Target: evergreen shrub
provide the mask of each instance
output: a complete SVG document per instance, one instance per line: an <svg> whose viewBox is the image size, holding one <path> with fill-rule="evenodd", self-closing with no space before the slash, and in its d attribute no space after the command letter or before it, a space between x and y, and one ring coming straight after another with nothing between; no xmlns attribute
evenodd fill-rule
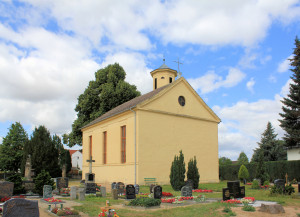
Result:
<svg viewBox="0 0 300 217"><path fill-rule="evenodd" d="M25 193L25 189L22 185L22 178L21 174L17 173L16 173L12 175L7 179L9 182L13 182L14 184L13 194L15 195L16 194L20 194Z"/></svg>
<svg viewBox="0 0 300 217"><path fill-rule="evenodd" d="M39 194L39 195L43 195L43 186L46 185L51 185L53 189L54 183L54 182L51 178L50 174L44 170L43 170L36 176L38 177L34 178L35 188L35 192Z"/></svg>
<svg viewBox="0 0 300 217"><path fill-rule="evenodd" d="M197 161L195 156L194 159L190 159L189 163L188 164L187 178L189 181L189 179L193 181L193 189L198 189L199 181L200 177L199 172L197 166Z"/></svg>
<svg viewBox="0 0 300 217"><path fill-rule="evenodd" d="M244 166L246 165L241 165L239 171L238 176L239 180L243 181L244 179L248 179L249 177L249 173L246 167Z"/></svg>
<svg viewBox="0 0 300 217"><path fill-rule="evenodd" d="M180 151L180 155L178 156L175 155L174 160L172 163L171 167L170 176L170 183L172 187L175 191L179 191L185 184L184 180L185 178L185 169L184 156L182 152L183 151Z"/></svg>
<svg viewBox="0 0 300 217"><path fill-rule="evenodd" d="M131 206L139 206L146 207L159 206L161 204L161 200L160 199L148 198L136 198L138 199L131 200L128 205Z"/></svg>

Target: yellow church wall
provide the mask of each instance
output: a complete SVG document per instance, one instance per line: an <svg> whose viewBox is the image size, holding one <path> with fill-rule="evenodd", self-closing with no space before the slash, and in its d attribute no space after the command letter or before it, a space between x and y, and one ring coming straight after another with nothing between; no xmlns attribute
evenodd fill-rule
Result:
<svg viewBox="0 0 300 217"><path fill-rule="evenodd" d="M148 101L150 102L145 102L145 105L140 106L144 109L148 109L156 111L164 111L170 113L185 115L191 116L218 122L220 121L218 117L214 116L207 108L205 102L203 102L201 98L197 95L187 82L185 82L182 77L182 81L177 81L178 83L173 88L165 90L163 96L157 96L157 99ZM178 96L184 96L185 100L185 106L180 106L178 102Z"/></svg>
<svg viewBox="0 0 300 217"><path fill-rule="evenodd" d="M175 155L179 155L179 151L182 150L185 158L186 168L189 160L195 156L196 156L198 169L200 174L200 182L219 182L218 153L218 124L213 122L199 120L195 119L179 117L177 116L150 112L148 111L140 111L139 120L140 131L139 138L139 167L138 180L142 181L145 177L155 177L160 184L169 184L169 178L171 165Z"/></svg>
<svg viewBox="0 0 300 217"><path fill-rule="evenodd" d="M89 137L92 136L92 156L95 161L92 165L92 172L95 173L95 179L96 183L104 183L108 182L110 183L114 181L118 182L120 181L126 183L134 183L134 112L129 111L103 121L98 124L92 126L82 130L83 136L83 170L82 168L84 178L84 174L89 172L89 163L85 161L89 158ZM121 126L123 126L126 125L126 163L121 163ZM105 165L103 162L103 133L105 130L107 133L107 162Z"/></svg>
<svg viewBox="0 0 300 217"><path fill-rule="evenodd" d="M172 78L172 82L176 81L175 80L175 74L173 70L163 70L165 71L160 70L155 70L159 72L158 74L157 72L152 74L153 76L153 91L155 88L155 77L157 80L157 88L159 88L170 83L169 80L170 76Z"/></svg>

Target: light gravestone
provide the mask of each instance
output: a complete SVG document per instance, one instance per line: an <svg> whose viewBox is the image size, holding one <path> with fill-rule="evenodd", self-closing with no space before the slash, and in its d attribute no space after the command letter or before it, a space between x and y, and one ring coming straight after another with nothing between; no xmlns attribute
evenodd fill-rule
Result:
<svg viewBox="0 0 300 217"><path fill-rule="evenodd" d="M43 198L45 199L53 197L52 196L52 186L50 185L44 185L43 188Z"/></svg>
<svg viewBox="0 0 300 217"><path fill-rule="evenodd" d="M70 189L70 198L71 200L75 200L76 198L77 191L77 187L76 186L72 186Z"/></svg>
<svg viewBox="0 0 300 217"><path fill-rule="evenodd" d="M192 195L192 187L188 185L184 186L181 188L181 196L186 197L191 197Z"/></svg>
<svg viewBox="0 0 300 217"><path fill-rule="evenodd" d="M111 194L112 192L112 196L114 200L118 200L118 189L112 189Z"/></svg>
<svg viewBox="0 0 300 217"><path fill-rule="evenodd" d="M5 202L3 206L3 217L39 217L39 214L38 201L34 201L16 198L14 198Z"/></svg>
<svg viewBox="0 0 300 217"><path fill-rule="evenodd" d="M120 194L124 194L125 190L125 186L123 182L118 182L116 188L117 186L118 192L119 196Z"/></svg>
<svg viewBox="0 0 300 217"><path fill-rule="evenodd" d="M79 188L78 193L78 199L81 201L85 200L85 188Z"/></svg>
<svg viewBox="0 0 300 217"><path fill-rule="evenodd" d="M161 199L162 197L162 187L158 185L153 188L154 199Z"/></svg>
<svg viewBox="0 0 300 217"><path fill-rule="evenodd" d="M134 185L135 189L135 194L139 194L139 190L140 188L138 184L136 184Z"/></svg>
<svg viewBox="0 0 300 217"><path fill-rule="evenodd" d="M102 197L106 197L106 187L102 186L101 185L100 189Z"/></svg>
<svg viewBox="0 0 300 217"><path fill-rule="evenodd" d="M156 185L152 184L149 186L150 192L151 193L153 193L153 189L155 186Z"/></svg>
<svg viewBox="0 0 300 217"><path fill-rule="evenodd" d="M13 195L14 183L12 182L4 181L0 181L0 198L7 197L11 197Z"/></svg>
<svg viewBox="0 0 300 217"><path fill-rule="evenodd" d="M111 189L116 189L116 187L117 183L115 182L114 181L111 185Z"/></svg>
<svg viewBox="0 0 300 217"><path fill-rule="evenodd" d="M132 185L127 185L126 188L126 199L135 199L136 198L135 191L135 187Z"/></svg>

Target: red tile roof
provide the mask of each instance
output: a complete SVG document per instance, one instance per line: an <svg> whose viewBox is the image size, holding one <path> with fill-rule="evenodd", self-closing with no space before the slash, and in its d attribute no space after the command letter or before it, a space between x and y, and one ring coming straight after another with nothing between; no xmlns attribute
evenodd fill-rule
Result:
<svg viewBox="0 0 300 217"><path fill-rule="evenodd" d="M71 157L72 155L73 154L77 151L79 150L69 150L70 154Z"/></svg>

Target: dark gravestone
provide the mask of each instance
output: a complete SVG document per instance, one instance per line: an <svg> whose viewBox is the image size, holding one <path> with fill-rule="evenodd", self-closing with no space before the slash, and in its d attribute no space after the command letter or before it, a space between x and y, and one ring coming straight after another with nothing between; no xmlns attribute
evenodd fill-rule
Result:
<svg viewBox="0 0 300 217"><path fill-rule="evenodd" d="M93 173L86 173L85 176L85 180L86 184L87 182L94 183L95 181L95 174Z"/></svg>
<svg viewBox="0 0 300 217"><path fill-rule="evenodd" d="M153 189L155 186L156 185L152 184L149 186L150 192L151 193L153 193Z"/></svg>
<svg viewBox="0 0 300 217"><path fill-rule="evenodd" d="M114 200L118 200L118 189L112 189L111 194L112 192L112 196Z"/></svg>
<svg viewBox="0 0 300 217"><path fill-rule="evenodd" d="M118 194L123 194L125 191L125 187L124 183L120 182L118 182L116 186L116 187L118 190Z"/></svg>
<svg viewBox="0 0 300 217"><path fill-rule="evenodd" d="M0 198L7 197L11 197L13 194L14 184L13 182L1 181L0 182Z"/></svg>
<svg viewBox="0 0 300 217"><path fill-rule="evenodd" d="M154 199L161 199L162 197L162 187L158 185L156 187L155 185L153 189Z"/></svg>
<svg viewBox="0 0 300 217"><path fill-rule="evenodd" d="M186 197L191 197L192 195L192 187L188 185L184 186L181 188L181 196Z"/></svg>
<svg viewBox="0 0 300 217"><path fill-rule="evenodd" d="M38 201L34 201L16 198L14 198L5 202L3 206L3 217L39 217L39 214Z"/></svg>
<svg viewBox="0 0 300 217"><path fill-rule="evenodd" d="M96 194L96 188L97 184L95 183L85 183L86 188L86 192L84 193L89 194Z"/></svg>
<svg viewBox="0 0 300 217"><path fill-rule="evenodd" d="M239 198L240 190L240 182L238 181L228 181L227 184L227 188L229 188L230 194L231 197L235 198Z"/></svg>
<svg viewBox="0 0 300 217"><path fill-rule="evenodd" d="M126 188L126 199L135 199L136 198L135 191L135 187L132 185L127 185Z"/></svg>
<svg viewBox="0 0 300 217"><path fill-rule="evenodd" d="M274 182L274 183L277 188L281 188L284 192L285 186L285 181L282 179L276 179Z"/></svg>
<svg viewBox="0 0 300 217"><path fill-rule="evenodd" d="M115 182L114 181L111 185L111 189L116 189L116 187L117 183Z"/></svg>
<svg viewBox="0 0 300 217"><path fill-rule="evenodd" d="M223 201L229 200L230 198L230 192L229 188L224 188L222 189L223 193L222 195L223 197Z"/></svg>
<svg viewBox="0 0 300 217"><path fill-rule="evenodd" d="M50 185L44 185L43 188L43 198L45 199L53 197L52 196L52 186Z"/></svg>
<svg viewBox="0 0 300 217"><path fill-rule="evenodd" d="M300 194L300 182L298 182L298 194Z"/></svg>
<svg viewBox="0 0 300 217"><path fill-rule="evenodd" d="M193 185L193 180L189 179L185 182L185 186L189 186L193 189L194 188Z"/></svg>
<svg viewBox="0 0 300 217"><path fill-rule="evenodd" d="M245 196L245 186L241 186L240 189L238 198L239 197L240 198L244 198Z"/></svg>
<svg viewBox="0 0 300 217"><path fill-rule="evenodd" d="M66 188L68 188L68 181L69 181L67 177L59 177L57 178L56 179L56 185L57 189Z"/></svg>
<svg viewBox="0 0 300 217"><path fill-rule="evenodd" d="M135 194L139 194L139 190L140 188L138 184L136 184L134 185L135 189Z"/></svg>

